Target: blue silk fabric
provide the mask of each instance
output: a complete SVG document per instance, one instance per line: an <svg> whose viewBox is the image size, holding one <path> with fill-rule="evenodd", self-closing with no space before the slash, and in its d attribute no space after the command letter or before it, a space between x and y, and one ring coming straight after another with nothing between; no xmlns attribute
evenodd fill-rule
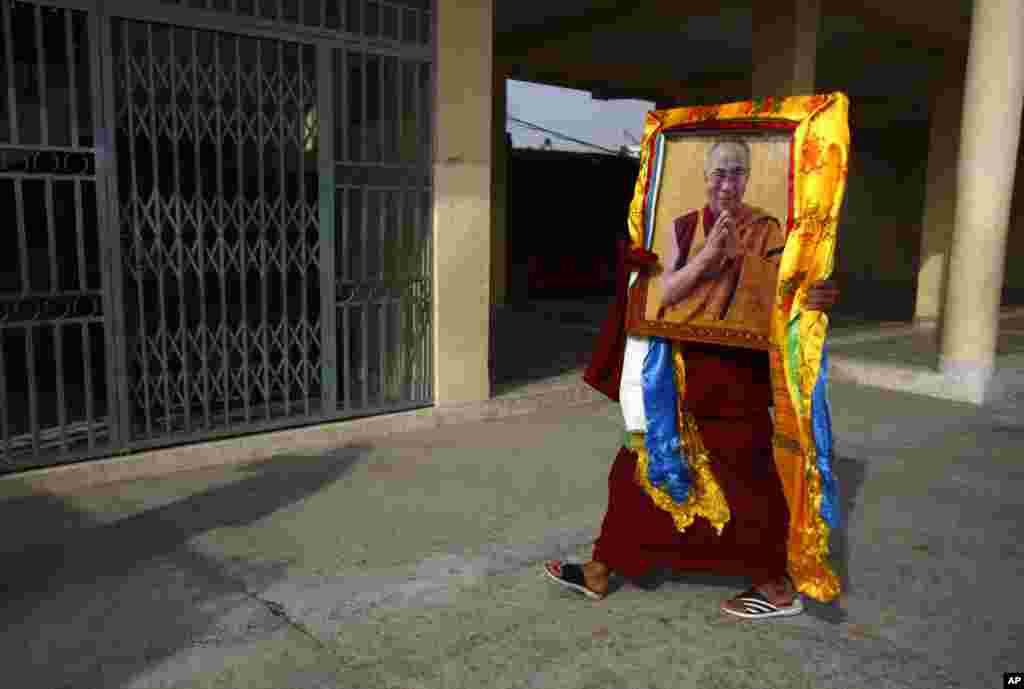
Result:
<svg viewBox="0 0 1024 689"><path fill-rule="evenodd" d="M678 420L678 390L674 374L673 349L670 341L663 338L652 337L642 370L642 389L645 415L647 422L645 445L649 456L647 477L651 484L667 492L677 504L686 503L691 482L691 476L687 459L683 451Z"/></svg>
<svg viewBox="0 0 1024 689"><path fill-rule="evenodd" d="M840 523L840 509L837 491L837 483L832 468L832 458L833 450L830 406L827 393L828 379L828 367L827 342L822 347L819 375L812 394L811 411L811 419L817 457L817 466L821 480L821 498L820 513L822 518L831 529L837 529Z"/></svg>

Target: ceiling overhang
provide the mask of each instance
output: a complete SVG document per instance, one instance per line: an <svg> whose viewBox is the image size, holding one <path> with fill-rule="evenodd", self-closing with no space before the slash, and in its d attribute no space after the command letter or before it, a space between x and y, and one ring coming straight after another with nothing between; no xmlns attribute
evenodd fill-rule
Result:
<svg viewBox="0 0 1024 689"><path fill-rule="evenodd" d="M695 10L693 4L666 0L639 0L632 2L561 0L502 0L496 10L495 60L508 77L588 90L604 98L687 99L746 98L750 90L752 0L727 0L708 10ZM824 87L876 97L925 90L945 55L965 52L969 34L970 0L955 3L930 0L823 0L821 32L818 53L818 75ZM779 0L756 0L776 4Z"/></svg>

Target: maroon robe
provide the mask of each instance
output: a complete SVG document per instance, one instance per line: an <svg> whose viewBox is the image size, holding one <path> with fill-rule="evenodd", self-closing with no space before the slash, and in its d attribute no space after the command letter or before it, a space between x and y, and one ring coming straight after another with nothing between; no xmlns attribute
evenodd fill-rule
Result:
<svg viewBox="0 0 1024 689"><path fill-rule="evenodd" d="M681 534L668 513L657 507L634 478L637 455L624 446L618 451L609 476L609 501L600 536L593 549L593 559L629 578L639 578L654 568L668 568L678 571L696 570L728 575L745 575L759 584L785 574L788 509L774 463L769 407L773 403L767 352L700 344L685 344L686 376L685 404L694 416L711 460L711 468L730 505L731 517L720 536L704 518L698 518ZM625 344L625 322L628 269L649 258L623 248L619 263L617 299L600 336L584 380L612 399L617 401ZM689 246L696 218L695 213L676 221L677 239Z"/></svg>

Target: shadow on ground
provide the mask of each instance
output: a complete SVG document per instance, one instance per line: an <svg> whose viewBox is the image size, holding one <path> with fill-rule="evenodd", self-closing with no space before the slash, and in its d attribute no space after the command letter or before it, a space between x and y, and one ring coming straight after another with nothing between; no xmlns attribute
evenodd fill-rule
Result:
<svg viewBox="0 0 1024 689"><path fill-rule="evenodd" d="M865 461L846 456L836 456L833 462L833 468L839 489L839 527L832 531L830 540L831 560L841 583L843 595L849 595L855 585L851 577L850 546L851 523L854 519L859 506L858 501L867 473L867 465ZM847 621L847 613L837 602L824 604L805 597L807 614L832 624L839 624Z"/></svg>
<svg viewBox="0 0 1024 689"><path fill-rule="evenodd" d="M298 502L345 476L367 450L353 447L325 457L294 457L242 467L240 479L109 524L97 524L91 517L56 497L40 496L0 504L0 521L19 527L18 540L29 545L19 547L7 539L0 553L4 565L0 591L0 603L6 623L0 635L0 644L5 650L4 675L18 678L18 687L118 687L188 645L240 642L260 631L270 635L287 627L288 621L257 597L260 590L283 577L288 562L222 560L189 542L211 529L247 525ZM62 524L67 525L56 540L45 530ZM42 528L37 542L32 544L34 524Z"/></svg>

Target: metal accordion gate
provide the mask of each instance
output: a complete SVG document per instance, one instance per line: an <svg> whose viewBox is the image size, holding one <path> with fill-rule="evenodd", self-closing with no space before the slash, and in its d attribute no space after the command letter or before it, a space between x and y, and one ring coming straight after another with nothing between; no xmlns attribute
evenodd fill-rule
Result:
<svg viewBox="0 0 1024 689"><path fill-rule="evenodd" d="M0 264L0 473L158 446L430 405L432 32L430 5L416 0L388 3L327 0L189 3L2 0L0 152L0 200L9 243Z"/></svg>

